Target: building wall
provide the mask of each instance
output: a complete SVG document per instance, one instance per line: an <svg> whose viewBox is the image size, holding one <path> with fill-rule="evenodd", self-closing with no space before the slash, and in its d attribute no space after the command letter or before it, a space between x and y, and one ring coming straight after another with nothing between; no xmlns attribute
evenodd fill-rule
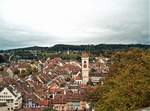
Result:
<svg viewBox="0 0 150 111"><path fill-rule="evenodd" d="M57 110L58 111L66 111L66 104L54 104L53 108Z"/></svg>
<svg viewBox="0 0 150 111"><path fill-rule="evenodd" d="M86 103L87 105L86 101L80 101L80 110L82 110L86 109Z"/></svg>
<svg viewBox="0 0 150 111"><path fill-rule="evenodd" d="M22 106L25 108L37 108L41 107L41 106L35 103L31 100L27 100L24 104L23 102L24 105Z"/></svg>
<svg viewBox="0 0 150 111"><path fill-rule="evenodd" d="M68 102L67 105L66 109L70 111L73 110L77 110L78 109L79 111L80 107L80 102Z"/></svg>
<svg viewBox="0 0 150 111"><path fill-rule="evenodd" d="M89 80L89 57L82 57L82 75L83 83L86 84Z"/></svg>
<svg viewBox="0 0 150 111"><path fill-rule="evenodd" d="M7 106L0 106L0 111L8 111Z"/></svg>
<svg viewBox="0 0 150 111"><path fill-rule="evenodd" d="M16 93L16 96L15 96L6 88L4 88L0 93L0 101L1 103L4 102L7 104L7 110L12 111L15 109L17 109L21 108L22 104L22 98L20 93Z"/></svg>

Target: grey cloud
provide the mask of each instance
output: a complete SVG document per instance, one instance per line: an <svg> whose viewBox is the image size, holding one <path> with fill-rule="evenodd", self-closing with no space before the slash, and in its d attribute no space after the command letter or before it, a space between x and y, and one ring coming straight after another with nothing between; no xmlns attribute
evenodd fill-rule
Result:
<svg viewBox="0 0 150 111"><path fill-rule="evenodd" d="M7 24L9 23L4 22L2 15L0 15L0 49L1 49L20 47L38 45L53 45L58 43L75 44L90 44L111 43L123 43L128 44L133 43L150 44L150 31L149 26L150 20L149 18L150 10L147 5L149 5L148 0L122 0L110 1L111 4L112 2L112 7L100 7L98 6L104 2L101 0L95 0L94 2L93 0L94 7L94 11L95 15L91 15L92 17L87 22L83 22L83 20L79 21L81 22L80 27L74 30L70 37L58 36L54 35L50 33L40 32L32 30L32 28L18 26ZM108 11L107 8L111 8ZM72 35L75 34L75 36ZM105 9L100 9L103 8ZM0 11L1 13L1 8Z"/></svg>

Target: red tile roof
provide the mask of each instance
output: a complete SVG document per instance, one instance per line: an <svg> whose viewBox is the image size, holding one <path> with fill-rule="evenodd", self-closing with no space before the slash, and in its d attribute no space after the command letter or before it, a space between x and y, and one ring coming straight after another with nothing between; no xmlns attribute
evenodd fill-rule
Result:
<svg viewBox="0 0 150 111"><path fill-rule="evenodd" d="M40 105L48 106L49 102L48 103L48 99L45 99L40 101Z"/></svg>

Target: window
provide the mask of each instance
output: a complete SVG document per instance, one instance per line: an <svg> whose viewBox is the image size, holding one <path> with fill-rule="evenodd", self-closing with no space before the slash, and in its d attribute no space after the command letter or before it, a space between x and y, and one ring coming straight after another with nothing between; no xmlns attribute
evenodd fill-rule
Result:
<svg viewBox="0 0 150 111"><path fill-rule="evenodd" d="M15 107L16 110L18 107Z"/></svg>
<svg viewBox="0 0 150 111"><path fill-rule="evenodd" d="M35 104L32 104L32 107L35 108Z"/></svg>
<svg viewBox="0 0 150 111"><path fill-rule="evenodd" d="M4 92L4 94L7 94L7 92Z"/></svg>

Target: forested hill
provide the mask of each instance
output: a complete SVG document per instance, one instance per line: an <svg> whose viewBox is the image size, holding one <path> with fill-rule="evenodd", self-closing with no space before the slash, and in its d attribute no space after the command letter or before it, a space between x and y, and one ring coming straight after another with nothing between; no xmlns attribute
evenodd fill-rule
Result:
<svg viewBox="0 0 150 111"><path fill-rule="evenodd" d="M93 51L98 52L105 51L109 51L122 50L126 50L130 48L133 48L146 49L150 48L150 45L135 44L124 45L120 44L106 44L92 45L63 45L59 44L61 45L55 45L55 46L50 48L50 50L58 51L71 50L78 51L82 51L86 50L91 52Z"/></svg>
<svg viewBox="0 0 150 111"><path fill-rule="evenodd" d="M59 44L51 47L42 47L36 46L32 47L22 48L6 50L1 50L0 53L0 63L3 62L7 62L7 61L10 56L14 56L13 57L12 59L16 60L21 59L31 59L29 60L38 59L43 59L49 57L55 57L57 56L62 58L63 59L79 60L80 56L80 52L83 51L87 51L91 53L91 54L107 56L108 58L112 54L117 51L125 51L129 49L133 49L134 48L142 50L150 49L150 45L133 44L127 45L113 44L109 44L91 45L69 45ZM65 54L67 53L65 52L69 50L71 52L78 52L76 53L72 53L69 55Z"/></svg>
<svg viewBox="0 0 150 111"><path fill-rule="evenodd" d="M111 51L126 50L130 48L137 48L145 50L146 49L150 48L150 45L136 44L130 44L126 45L122 44L107 44L91 45L71 45L57 44L59 45L55 45L51 47L41 47L37 46L24 48L13 49L9 50L5 50L7 53L7 51L10 52L8 51L23 50L21 51L27 50L31 50L46 51L50 52L61 51L68 51L66 50L75 51L84 51L84 50L92 52L96 52Z"/></svg>

